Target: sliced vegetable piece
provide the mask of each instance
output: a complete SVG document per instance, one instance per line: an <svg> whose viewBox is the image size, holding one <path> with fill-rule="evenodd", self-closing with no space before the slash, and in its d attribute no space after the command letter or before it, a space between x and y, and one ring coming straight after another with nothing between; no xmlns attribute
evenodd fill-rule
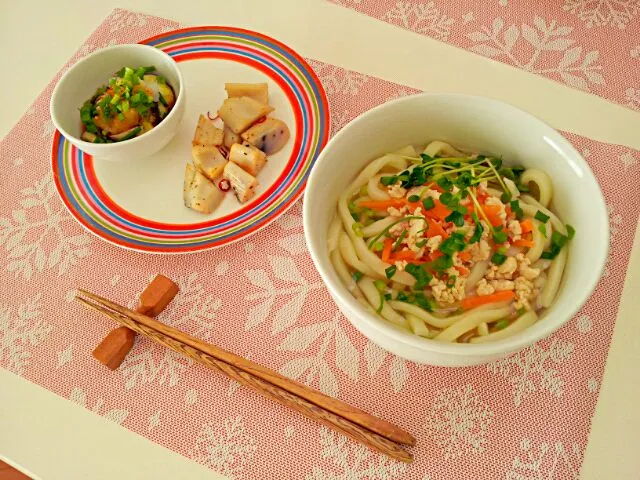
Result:
<svg viewBox="0 0 640 480"><path fill-rule="evenodd" d="M478 307L482 305L501 302L510 300L515 297L515 293L510 290L503 290L490 295L480 296L468 296L462 300L461 307L466 310Z"/></svg>
<svg viewBox="0 0 640 480"><path fill-rule="evenodd" d="M225 123L223 133L223 143L227 148L231 148L232 145L236 143L242 143L242 139L241 136L232 131Z"/></svg>
<svg viewBox="0 0 640 480"><path fill-rule="evenodd" d="M389 238L384 239L384 245L381 256L381 260L386 263L391 263L390 257L393 245L393 241Z"/></svg>
<svg viewBox="0 0 640 480"><path fill-rule="evenodd" d="M253 125L242 134L242 138L250 144L263 151L268 155L274 154L282 148L290 138L290 133L287 125L281 120L269 117L264 121Z"/></svg>
<svg viewBox="0 0 640 480"><path fill-rule="evenodd" d="M262 168L266 161L266 154L260 150L250 145L242 145L237 143L232 145L229 152L229 161L233 162L255 177Z"/></svg>
<svg viewBox="0 0 640 480"><path fill-rule="evenodd" d="M222 106L219 108L218 113L228 127L235 133L240 134L244 131L257 120L273 111L273 107L257 101L249 97L244 96L242 97L234 97L225 99Z"/></svg>
<svg viewBox="0 0 640 480"><path fill-rule="evenodd" d="M520 239L513 242L512 245L519 247L521 247L532 248L535 244L532 240Z"/></svg>
<svg viewBox="0 0 640 480"><path fill-rule="evenodd" d="M531 220L527 219L520 222L522 233L527 233L532 232L533 228L533 224Z"/></svg>
<svg viewBox="0 0 640 480"><path fill-rule="evenodd" d="M224 198L224 192L221 191L210 181L192 164L188 163L186 167L184 180L183 197L185 206L201 213L209 214L213 212Z"/></svg>
<svg viewBox="0 0 640 480"><path fill-rule="evenodd" d="M228 180L237 198L241 203L245 203L253 196L258 185L258 182L254 176L245 171L236 164L232 162L227 162L223 172L224 178Z"/></svg>
<svg viewBox="0 0 640 480"><path fill-rule="evenodd" d="M213 122L204 115L200 114L191 145L216 146L222 145L224 136L223 131L215 126Z"/></svg>
<svg viewBox="0 0 640 480"><path fill-rule="evenodd" d="M268 104L268 83L225 83L225 89L229 98L234 97L241 97L246 96L264 104Z"/></svg>
<svg viewBox="0 0 640 480"><path fill-rule="evenodd" d="M212 181L221 175L225 167L228 162L220 150L215 146L201 145L197 144L192 146L192 157L197 168Z"/></svg>

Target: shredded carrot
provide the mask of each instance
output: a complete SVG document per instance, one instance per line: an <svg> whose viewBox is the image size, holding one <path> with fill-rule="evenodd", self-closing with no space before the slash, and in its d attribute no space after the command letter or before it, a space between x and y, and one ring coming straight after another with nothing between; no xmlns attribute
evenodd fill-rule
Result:
<svg viewBox="0 0 640 480"><path fill-rule="evenodd" d="M441 251L437 250L430 254L429 259L431 261L433 261L437 259L438 258L443 256L443 254Z"/></svg>
<svg viewBox="0 0 640 480"><path fill-rule="evenodd" d="M463 266L454 266L454 267L460 274L461 275L468 275L470 272L470 270Z"/></svg>
<svg viewBox="0 0 640 480"><path fill-rule="evenodd" d="M415 253L411 251L407 250L404 250L392 253L391 258L392 262L400 260L412 261L416 259Z"/></svg>
<svg viewBox="0 0 640 480"><path fill-rule="evenodd" d="M430 209L425 212L425 216L429 218L439 219L444 221L446 217L450 215L452 211L445 207L438 199L434 199L435 206L431 209Z"/></svg>
<svg viewBox="0 0 640 480"><path fill-rule="evenodd" d="M461 303L461 307L466 310L478 307L487 304L501 302L510 300L515 297L515 292L508 290L500 291L490 295L482 296L469 296L463 299Z"/></svg>
<svg viewBox="0 0 640 480"><path fill-rule="evenodd" d="M439 223L432 219L428 219L428 228L425 233L425 237L430 238L435 236L440 235L445 239L449 237L443 228Z"/></svg>
<svg viewBox="0 0 640 480"><path fill-rule="evenodd" d="M522 232L523 233L527 233L532 231L533 229L533 225L530 219L526 219L528 220L521 221L520 224Z"/></svg>
<svg viewBox="0 0 640 480"><path fill-rule="evenodd" d="M418 202L409 202L407 201L406 205L409 209L411 213L415 213L415 211L418 207L422 207L422 205Z"/></svg>
<svg viewBox="0 0 640 480"><path fill-rule="evenodd" d="M386 263L390 263L390 259L391 251L393 246L393 242L390 238L386 238L384 242L384 245L381 256L381 260Z"/></svg>
<svg viewBox="0 0 640 480"><path fill-rule="evenodd" d="M500 210L500 205L483 205L482 208L484 212L492 226L498 226L502 225L502 221L498 214L499 214Z"/></svg>
<svg viewBox="0 0 640 480"><path fill-rule="evenodd" d="M471 253L467 251L463 251L458 253L458 258L465 262L469 261L471 258Z"/></svg>
<svg viewBox="0 0 640 480"><path fill-rule="evenodd" d="M521 240L517 240L512 243L515 246L522 247L526 247L531 248L534 246L534 242L532 240L520 239Z"/></svg>
<svg viewBox="0 0 640 480"><path fill-rule="evenodd" d="M362 201L357 204L359 207L368 208L375 210L385 210L390 207L400 208L406 205L406 200L402 199L390 199L388 200L372 200Z"/></svg>

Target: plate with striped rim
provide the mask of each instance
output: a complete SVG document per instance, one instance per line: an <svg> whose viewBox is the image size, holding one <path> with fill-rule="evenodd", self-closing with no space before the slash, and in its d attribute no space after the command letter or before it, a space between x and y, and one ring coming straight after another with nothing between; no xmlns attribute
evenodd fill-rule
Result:
<svg viewBox="0 0 640 480"><path fill-rule="evenodd" d="M303 193L310 170L329 137L330 120L326 94L314 71L299 54L277 40L256 32L232 27L206 26L169 31L140 42L163 50L177 62L183 76L187 100L183 122L172 141L161 151L147 158L129 162L112 162L95 159L75 147L58 132L53 136L52 165L56 189L73 217L91 232L106 241L124 248L151 253L191 253L226 245L244 238L269 224L288 209ZM202 215L183 206L182 191L185 164L190 161L191 141L199 113L213 115L225 97L224 82L268 82L269 102L275 109L273 115L287 123L292 135L284 149L269 157L268 163L257 176L260 184L254 198L242 205L230 193L212 215Z"/></svg>

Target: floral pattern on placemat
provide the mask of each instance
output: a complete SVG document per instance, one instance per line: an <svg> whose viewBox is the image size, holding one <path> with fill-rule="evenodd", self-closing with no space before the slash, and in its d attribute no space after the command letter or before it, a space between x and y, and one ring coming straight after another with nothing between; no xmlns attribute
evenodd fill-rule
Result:
<svg viewBox="0 0 640 480"><path fill-rule="evenodd" d="M640 206L628 193L640 183L640 152L565 134L588 160L602 186L610 214L612 248L602 282L582 310L558 333L506 359L473 368L448 369L414 364L387 353L358 333L332 302L305 248L300 202L270 226L243 242L212 251L186 256L155 256L122 250L93 238L72 221L51 189L49 154L52 129L48 113L49 98L58 74L0 145L5 181L0 196L0 366L145 437L235 479L263 478L389 480L578 478L615 319ZM121 368L111 373L93 360L89 352L114 325L72 303L77 287L85 287L129 306L156 271L177 280L182 290L159 319L267 366L407 428L417 437L414 465L398 464L259 396L224 377L141 338ZM355 116L389 99L414 93L412 89L316 61L310 61L328 92L335 133ZM114 43L134 42L178 26L172 21L116 9L87 41L69 63L100 47ZM517 48L512 19L500 26L499 38ZM558 29L547 20L545 28Z"/></svg>
<svg viewBox="0 0 640 480"><path fill-rule="evenodd" d="M514 0L455 2L443 0L328 0L381 20L525 70L595 94L636 110L640 110L640 0L552 0L541 2L529 2Z"/></svg>

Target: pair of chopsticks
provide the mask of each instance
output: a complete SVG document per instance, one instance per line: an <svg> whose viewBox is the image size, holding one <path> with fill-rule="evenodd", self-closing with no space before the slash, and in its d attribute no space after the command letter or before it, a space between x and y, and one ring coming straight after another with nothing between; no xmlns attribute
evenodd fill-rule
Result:
<svg viewBox="0 0 640 480"><path fill-rule="evenodd" d="M409 463L413 460L412 455L397 444L415 445L415 438L409 433L390 423L349 405L337 399L329 397L309 387L281 375L276 372L205 342L145 315L141 314L84 290L78 290L77 301L108 316L117 322L173 350L224 374L259 393L322 423L370 448L397 460Z"/></svg>

